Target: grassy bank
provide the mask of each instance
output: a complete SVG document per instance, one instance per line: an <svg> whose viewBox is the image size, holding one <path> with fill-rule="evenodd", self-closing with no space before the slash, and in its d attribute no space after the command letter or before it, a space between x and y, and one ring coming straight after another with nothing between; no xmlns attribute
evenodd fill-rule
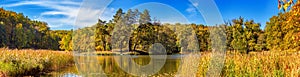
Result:
<svg viewBox="0 0 300 77"><path fill-rule="evenodd" d="M231 76L244 77L254 77L259 76L266 77L264 76L270 77L268 76L283 77L299 77L300 75L300 52L298 51L266 51L264 52L253 52L249 54L243 54L231 52L227 52L224 68L222 70L221 76L228 77L226 76L233 77ZM211 53L206 53L202 56L198 71L198 76L206 76L208 70L209 64L211 57L210 58Z"/></svg>
<svg viewBox="0 0 300 77"><path fill-rule="evenodd" d="M0 76L29 76L27 75L34 76L44 74L44 73L54 71L64 67L70 65L74 63L71 53L55 51L43 50L16 50L0 49Z"/></svg>

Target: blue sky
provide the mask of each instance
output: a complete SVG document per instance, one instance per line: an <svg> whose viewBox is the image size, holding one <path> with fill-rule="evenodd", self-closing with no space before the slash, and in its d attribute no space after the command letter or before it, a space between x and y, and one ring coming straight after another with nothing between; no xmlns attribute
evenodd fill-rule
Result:
<svg viewBox="0 0 300 77"><path fill-rule="evenodd" d="M74 25L77 25L78 18L85 20L84 25L89 25L97 22L97 18L105 20L110 20L115 13L118 8L122 8L124 10L132 9L136 8L141 11L146 8L150 10L150 13L153 19L154 17L162 22L173 23L177 22L186 23L206 24L202 16L198 10L192 5L195 5L187 0L115 0L110 3L105 10L101 8L83 9L81 6L104 6L105 1L109 2L109 0L99 0L99 2L83 2L80 0L74 1L76 0L43 0L39 1L35 0L34 1L28 0L0 0L0 6L8 10L16 11L17 12L22 13L30 18L34 20L38 20L47 22L52 30L67 30L72 29ZM237 18L241 16L248 20L252 19L256 22L261 23L263 29L267 20L268 21L270 17L277 14L279 11L277 8L277 0L214 0L222 16L224 21L229 21L233 19Z"/></svg>

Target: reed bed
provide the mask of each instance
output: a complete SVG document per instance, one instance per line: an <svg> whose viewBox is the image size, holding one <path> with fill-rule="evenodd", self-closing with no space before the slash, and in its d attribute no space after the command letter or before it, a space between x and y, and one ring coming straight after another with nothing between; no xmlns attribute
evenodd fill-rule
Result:
<svg viewBox="0 0 300 77"><path fill-rule="evenodd" d="M237 52L227 51L223 67L220 71L222 72L218 76L227 77L258 77L256 76L264 77L271 77L275 76L276 77L300 77L300 51L270 51L256 52L252 52L248 54L242 54ZM0 49L0 77L5 76L38 76L47 72L50 71L58 70L64 67L68 67L68 65L75 64L71 53L58 51L40 50L18 50ZM189 62L198 61L199 65L196 75L198 77L203 77L208 75L208 69L210 65L212 53L208 52L202 52L200 59L193 59L191 58ZM178 73L165 74L155 75L160 77L169 76L176 76ZM187 68L186 72L190 72ZM179 72L184 72L184 69Z"/></svg>
<svg viewBox="0 0 300 77"><path fill-rule="evenodd" d="M249 54L242 54L234 52L227 52L226 57L225 63L220 75L220 76L225 77L271 77L269 76L274 77L272 76L279 77L300 77L300 52L298 51L266 51L262 52L253 52ZM201 58L197 76L202 77L207 75L208 68L210 64L210 59L211 53L205 53Z"/></svg>
<svg viewBox="0 0 300 77"><path fill-rule="evenodd" d="M71 54L71 53L59 51L39 50L29 50L31 49L25 50L16 50L4 49L0 49L0 77L3 76L38 76L42 74L44 74L48 72L58 70L61 68L66 67L70 65L74 64L73 57Z"/></svg>

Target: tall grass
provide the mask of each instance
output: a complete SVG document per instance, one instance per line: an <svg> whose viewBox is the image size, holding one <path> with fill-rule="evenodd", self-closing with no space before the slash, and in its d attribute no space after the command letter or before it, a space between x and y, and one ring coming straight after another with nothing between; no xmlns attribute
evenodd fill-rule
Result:
<svg viewBox="0 0 300 77"><path fill-rule="evenodd" d="M242 54L234 52L227 52L224 66L221 72L220 76L229 77L235 76L242 77L254 77L259 76L268 77L272 76L281 77L300 77L300 51L265 51L263 52L252 52L248 54ZM34 76L42 74L48 71L60 70L58 69L74 63L72 55L70 53L54 51L40 50L16 50L0 49L0 76L24 76L29 75ZM200 62L197 72L197 76L201 77L206 76L211 60L211 52L205 52L201 54ZM175 73L168 75L163 74L158 76L172 76L176 75ZM192 58L188 60L193 60ZM194 61L199 61L198 59Z"/></svg>
<svg viewBox="0 0 300 77"><path fill-rule="evenodd" d="M299 77L300 75L300 52L286 51L267 51L263 52L256 52L248 54L243 54L232 52L227 52L226 58L224 66L220 75L226 77L237 77L255 77L259 76L266 77L264 76L271 77L269 76L282 77ZM199 76L206 76L206 73L208 70L210 60L210 56L204 56L207 55L211 55L211 53L204 54L199 62L201 63L197 74Z"/></svg>
<svg viewBox="0 0 300 77"><path fill-rule="evenodd" d="M252 52L248 54L240 54L242 53L228 51L226 54L224 66L221 70L220 76L225 77L300 77L300 52L298 51L272 51L256 52ZM181 66L184 68L189 67L196 63L196 61L200 61L199 66L197 72L197 77L204 77L208 75L208 70L211 60L212 53L210 52L203 52L202 51L200 60L196 60L195 58L191 57L187 58L189 63L184 66L185 65ZM181 72L186 76L185 72L186 73L193 72L189 70L191 69L181 69L183 70L172 73L162 73L155 75L152 76L157 77L170 77L175 76L179 73L176 72ZM131 76L129 74L118 70L116 74L108 74L108 76ZM100 61L100 65L104 65L107 67L111 65L111 60L98 60ZM114 66L111 68L106 68L105 71L116 71L112 68L114 67L118 67L119 66ZM85 60L83 57L81 60ZM105 63L106 64L101 64L101 63ZM94 66L92 65L87 65L90 66ZM89 70L91 69L87 69L85 70Z"/></svg>
<svg viewBox="0 0 300 77"><path fill-rule="evenodd" d="M74 63L72 55L70 53L54 51L42 50L14 50L4 49L0 49L0 77L2 73L2 75L11 76L19 76L36 75L40 75L44 73L49 71L58 70L61 68Z"/></svg>

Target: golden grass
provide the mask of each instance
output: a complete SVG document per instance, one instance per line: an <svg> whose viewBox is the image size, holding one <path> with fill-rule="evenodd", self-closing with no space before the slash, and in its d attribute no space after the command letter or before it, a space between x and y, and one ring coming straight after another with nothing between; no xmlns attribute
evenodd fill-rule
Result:
<svg viewBox="0 0 300 77"><path fill-rule="evenodd" d="M300 77L300 51L265 51L263 52L252 52L248 54L243 54L232 52L227 52L224 66L221 72L220 76L228 77L227 76L249 77L264 76L262 77L276 76L283 77L281 76L288 77ZM69 64L73 64L73 58L71 54L72 53L55 51L43 50L18 50L0 49L0 76L19 76L34 75L38 75L46 71L56 70ZM200 63L197 72L197 76L201 77L206 76L210 64L211 56L210 51L201 53ZM158 75L161 76L166 76L164 75ZM193 60L192 58L188 60ZM199 61L198 59L194 61ZM172 76L176 74L172 74Z"/></svg>
<svg viewBox="0 0 300 77"><path fill-rule="evenodd" d="M259 76L264 77L299 77L300 75L300 52L298 51L265 51L263 52L252 52L248 54L243 54L235 52L227 52L225 61L224 66L220 71L221 71L220 76L225 77L255 77ZM200 61L196 76L199 77L203 77L207 76L209 66L211 61L211 57L212 53L210 52L202 52L199 60L192 57L186 58L189 60L187 65L186 66L182 66L183 68L193 66L193 64L191 63L198 64L194 61ZM164 73L153 76L155 77L166 77L175 76L179 73L175 72L173 73ZM188 69L183 69L177 72L182 72L185 77L186 75L185 73L190 74L188 73L192 72L190 68ZM127 75L127 74L120 71L119 72L116 76L120 76ZM187 75L190 76L192 75Z"/></svg>
<svg viewBox="0 0 300 77"><path fill-rule="evenodd" d="M71 54L71 53L59 51L39 50L29 50L31 49L23 50L17 50L3 49L4 48L0 49L0 77L2 72L3 77L4 76L6 75L11 76L18 76L35 75L39 75L48 71L58 70L59 69L68 65L73 64L74 64L73 57Z"/></svg>
<svg viewBox="0 0 300 77"><path fill-rule="evenodd" d="M264 76L271 77L269 76L284 77L299 77L300 75L300 52L290 51L265 51L263 52L255 52L248 54L243 54L231 52L227 52L224 67L222 70L221 76L228 77L236 76L239 77L254 77L261 76L266 77ZM208 70L210 59L210 57L211 53L207 53L202 56L200 62L200 66L198 70L197 76L206 76L206 73ZM204 56L207 55L209 56Z"/></svg>

